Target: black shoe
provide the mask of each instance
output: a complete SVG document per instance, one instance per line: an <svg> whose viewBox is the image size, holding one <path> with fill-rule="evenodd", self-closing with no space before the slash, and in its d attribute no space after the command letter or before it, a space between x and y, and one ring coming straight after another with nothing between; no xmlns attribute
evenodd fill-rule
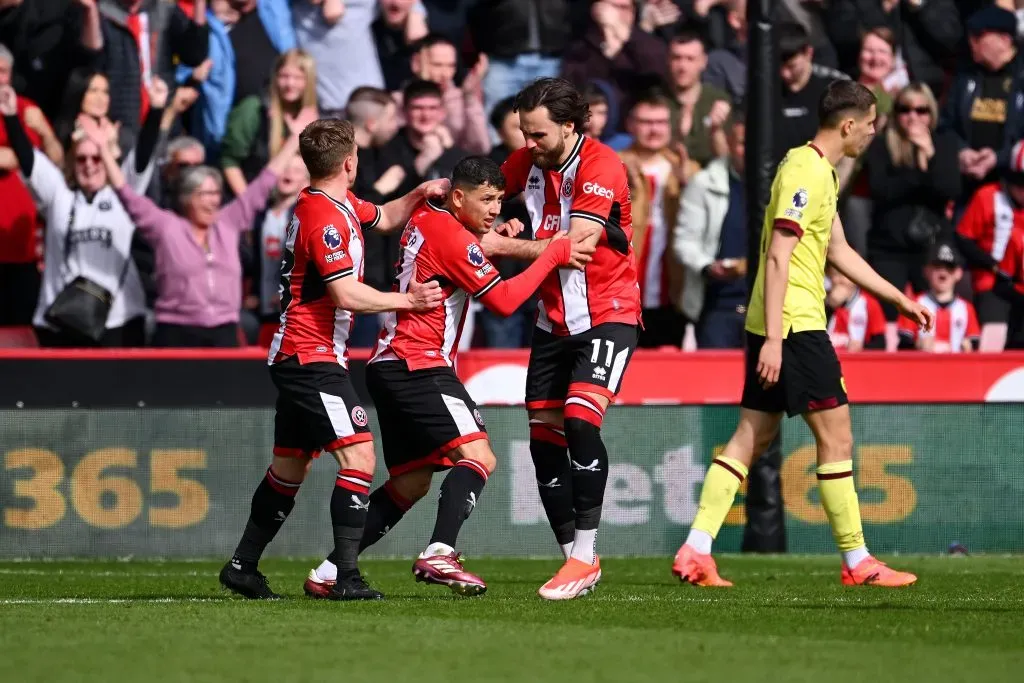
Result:
<svg viewBox="0 0 1024 683"><path fill-rule="evenodd" d="M265 576L261 572L249 573L241 571L228 562L220 571L219 578L221 585L235 593L249 599L275 600L283 598L272 591Z"/></svg>
<svg viewBox="0 0 1024 683"><path fill-rule="evenodd" d="M385 598L381 592L371 588L359 573L355 573L354 575L346 577L339 576L335 584L331 589L327 599L338 601L357 600L381 600Z"/></svg>

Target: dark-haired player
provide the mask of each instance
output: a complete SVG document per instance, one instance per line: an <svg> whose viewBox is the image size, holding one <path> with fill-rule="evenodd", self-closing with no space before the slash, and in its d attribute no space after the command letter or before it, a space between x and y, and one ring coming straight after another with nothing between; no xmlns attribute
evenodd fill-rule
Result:
<svg viewBox="0 0 1024 683"><path fill-rule="evenodd" d="M530 422L531 450L541 501L567 561L538 592L546 599L571 599L588 592L600 579L601 569L595 546L608 472L608 454L600 436L606 409L618 390L637 341L640 311L636 263L632 246L631 206L626 171L615 151L582 133L590 111L586 100L567 80L540 78L517 95L515 105L527 146L513 153L502 167L509 195L523 194L533 228L534 242L489 236L486 247L493 255L532 259L544 248L545 241L562 233L597 250L584 271L560 270L550 275L541 286L537 325L533 335L525 398Z"/></svg>
<svg viewBox="0 0 1024 683"><path fill-rule="evenodd" d="M336 600L379 599L383 596L364 582L357 567L358 546L365 522L375 458L367 414L352 385L347 370L347 341L353 313L436 309L443 296L438 284L411 282L401 292L381 293L363 284L363 229L391 229L403 223L421 199L443 193L447 182L426 183L408 195L380 207L358 200L349 190L358 168L352 123L333 119L312 122L299 136L299 149L310 175L310 186L301 192L286 237L281 274L281 324L269 351L270 374L277 389L273 461L252 498L251 515L232 559L220 570L221 585L249 599L277 599L258 567L259 559L290 513L312 460L325 450L331 452L340 465L330 506L340 576L329 597Z"/></svg>
<svg viewBox="0 0 1024 683"><path fill-rule="evenodd" d="M371 546L398 523L408 509L428 492L435 471L451 468L443 481L435 526L428 544L412 567L417 580L446 586L460 595L479 595L487 589L483 580L465 570L454 547L462 524L471 514L496 463L479 411L454 371L459 340L471 296L498 315L509 316L531 296L547 275L559 267L582 266L594 249L567 239L552 241L528 269L514 278L504 281L480 248L479 236L489 231L500 212L505 182L499 166L485 156L463 158L454 168L451 191L443 203L425 202L417 208L402 235L395 290L405 293L414 277L440 283L444 297L443 306L429 311L404 311L388 314L375 352L367 368L367 386L373 398L381 428L389 480L370 496L369 516L360 548ZM312 597L323 597L329 588L333 566L330 559L312 571L303 589Z"/></svg>
<svg viewBox="0 0 1024 683"><path fill-rule="evenodd" d="M721 455L715 458L704 480L698 511L684 545L678 551L671 571L683 581L702 586L732 586L720 577L709 551L751 463L776 436L783 414L802 416L813 432L817 446L819 494L843 559L841 577L843 585L904 586L916 581L915 575L893 570L869 554L865 544L853 476L851 423L846 388L838 358L826 332L824 277L827 262L859 286L891 304L916 324L930 329L933 314L880 277L848 244L836 212L838 185L835 166L844 157L857 157L873 139L876 113L874 94L854 81L834 81L828 86L819 103L820 128L811 143L789 150L774 179L762 231L759 267L747 314L746 372L738 427Z"/></svg>

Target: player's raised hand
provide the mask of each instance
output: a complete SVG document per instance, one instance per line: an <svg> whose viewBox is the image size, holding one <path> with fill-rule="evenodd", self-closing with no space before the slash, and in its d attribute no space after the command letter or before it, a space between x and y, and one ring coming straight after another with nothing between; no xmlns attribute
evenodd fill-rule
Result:
<svg viewBox="0 0 1024 683"><path fill-rule="evenodd" d="M499 234L505 235L509 237L517 237L525 228L524 224L518 218L512 218L506 222L495 227L495 231Z"/></svg>
<svg viewBox="0 0 1024 683"><path fill-rule="evenodd" d="M926 333L932 330L934 322L934 313L929 309L916 301L904 296L896 304L900 314L913 321L923 329Z"/></svg>
<svg viewBox="0 0 1024 683"><path fill-rule="evenodd" d="M427 282L423 283L418 282L416 270L414 266L407 293L413 309L419 311L432 309L438 307L443 301L443 293L439 284L436 280L431 280Z"/></svg>
<svg viewBox="0 0 1024 683"><path fill-rule="evenodd" d="M156 109L164 109L167 103L169 95L169 88L166 82L157 76L154 76L148 88L150 102L150 106Z"/></svg>
<svg viewBox="0 0 1024 683"><path fill-rule="evenodd" d="M781 371L782 359L782 341L778 340L766 339L759 354L757 370L761 385L766 389L770 388L778 382Z"/></svg>

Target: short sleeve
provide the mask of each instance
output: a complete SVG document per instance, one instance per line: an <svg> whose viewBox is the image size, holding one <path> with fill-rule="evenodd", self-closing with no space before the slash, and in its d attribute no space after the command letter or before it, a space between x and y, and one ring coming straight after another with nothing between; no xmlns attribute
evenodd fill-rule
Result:
<svg viewBox="0 0 1024 683"><path fill-rule="evenodd" d="M382 217L382 211L381 207L371 202L365 201L359 198L351 191L349 191L347 197L361 226L364 231L372 230L378 226Z"/></svg>
<svg viewBox="0 0 1024 683"><path fill-rule="evenodd" d="M478 243L467 231L463 230L464 234L447 241L442 252L442 261L445 274L454 284L475 298L483 296L500 282L501 278L497 269L484 254Z"/></svg>
<svg viewBox="0 0 1024 683"><path fill-rule="evenodd" d="M501 169L505 179L505 195L506 199L519 194L524 190L527 177L533 165L532 159L527 149L523 148L513 152L502 165Z"/></svg>
<svg viewBox="0 0 1024 683"><path fill-rule="evenodd" d="M826 196L824 174L814 172L798 160L783 164L779 174L773 228L791 232L800 237L812 226L818 213L816 209Z"/></svg>
<svg viewBox="0 0 1024 683"><path fill-rule="evenodd" d="M627 199L622 195L628 194L625 168L620 159L616 157L598 157L585 164L581 161L580 169L575 179L572 204L569 214L570 218L583 218L595 221L605 227L616 206Z"/></svg>
<svg viewBox="0 0 1024 683"><path fill-rule="evenodd" d="M314 220L305 234L305 242L310 261L314 263L324 283L336 280L354 273L354 265L348 252L350 229L347 224L336 225L325 221ZM338 217L332 217L336 222Z"/></svg>
<svg viewBox="0 0 1024 683"><path fill-rule="evenodd" d="M852 312L849 317L847 328L848 328L848 335L850 340L862 343L868 338L867 332L869 316L867 305L865 305L863 316Z"/></svg>

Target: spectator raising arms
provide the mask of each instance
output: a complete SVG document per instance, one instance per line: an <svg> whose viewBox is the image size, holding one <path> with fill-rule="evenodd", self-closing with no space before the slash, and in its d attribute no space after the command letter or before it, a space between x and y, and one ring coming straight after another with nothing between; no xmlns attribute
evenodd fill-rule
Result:
<svg viewBox="0 0 1024 683"><path fill-rule="evenodd" d="M14 56L16 64L15 76L11 84L20 93L36 102L51 120L56 116L61 98L60 84L66 83L70 71L76 66L89 65L98 59L104 45L100 16L96 0L4 0L0 5L0 42L8 47Z"/></svg>
<svg viewBox="0 0 1024 683"><path fill-rule="evenodd" d="M280 151L237 199L222 207L222 180L219 171L207 166L192 167L182 172L178 188L179 203L184 217L162 209L127 185L109 150L103 148L103 162L119 197L145 239L151 243L156 254L156 277L158 292L155 308L157 327L153 345L168 347L231 347L239 345L238 326L242 301L239 243L241 233L251 229L257 213L264 208L278 179L298 149L297 135L314 117L301 112L298 118L286 117L290 135Z"/></svg>
<svg viewBox="0 0 1024 683"><path fill-rule="evenodd" d="M260 173L267 163L281 148L288 135L285 123L285 116L295 117L302 112L303 117L315 119L317 114L316 67L312 57L300 48L284 52L276 61L270 83L269 94L266 98L254 95L241 100L231 113L221 151L221 162L227 184L234 196L240 196L252 180Z"/></svg>
<svg viewBox="0 0 1024 683"><path fill-rule="evenodd" d="M320 108L326 118L332 116L340 118L352 92L360 86L383 87L384 82L370 27L373 21L377 7L377 0L290 0L298 45L309 53L317 64L324 66L316 71L317 92ZM343 58L343 68L335 68Z"/></svg>
<svg viewBox="0 0 1024 683"><path fill-rule="evenodd" d="M95 344L69 327L58 329L48 319L48 313L59 294L75 280L83 277L111 294L111 304L100 346L141 346L144 342L144 294L130 252L134 225L110 184L108 175L101 161L101 153L107 156L122 183L125 175L117 168L109 149L109 141L115 133L109 122L101 129L105 137L101 144L92 138L81 137L72 143L67 159L67 170L63 171L41 152L33 149L18 118L14 93L8 85L0 88L0 106L11 145L22 172L36 196L47 225L43 282L33 320L41 346L82 346Z"/></svg>
<svg viewBox="0 0 1024 683"><path fill-rule="evenodd" d="M950 133L936 133L937 104L929 87L921 82L907 87L896 96L894 115L882 134L876 138L867 152L866 163L872 197L874 201L872 226L867 237L869 260L880 275L901 290L909 283L917 293L925 289L922 270L927 252L936 238L950 238L952 229L945 217L948 204L960 194L960 180L957 171L957 142ZM887 320L896 322L897 309L883 302Z"/></svg>
<svg viewBox="0 0 1024 683"><path fill-rule="evenodd" d="M669 45L669 69L675 104L675 119L674 137L682 142L688 154L688 176L707 165L712 159L724 156L728 153L724 125L730 111L729 97L725 92L712 85L701 83L702 75L707 65L707 56L704 45L699 35L685 30L674 35Z"/></svg>
<svg viewBox="0 0 1024 683"><path fill-rule="evenodd" d="M620 101L626 93L630 93L640 81L662 79L666 74L667 57L665 43L635 27L636 7L634 0L599 0L591 6L591 23L584 37L570 45L564 57L562 73L565 78L581 87L589 81L599 79L608 82L615 89L615 98ZM620 121L610 121L612 128L619 127Z"/></svg>

